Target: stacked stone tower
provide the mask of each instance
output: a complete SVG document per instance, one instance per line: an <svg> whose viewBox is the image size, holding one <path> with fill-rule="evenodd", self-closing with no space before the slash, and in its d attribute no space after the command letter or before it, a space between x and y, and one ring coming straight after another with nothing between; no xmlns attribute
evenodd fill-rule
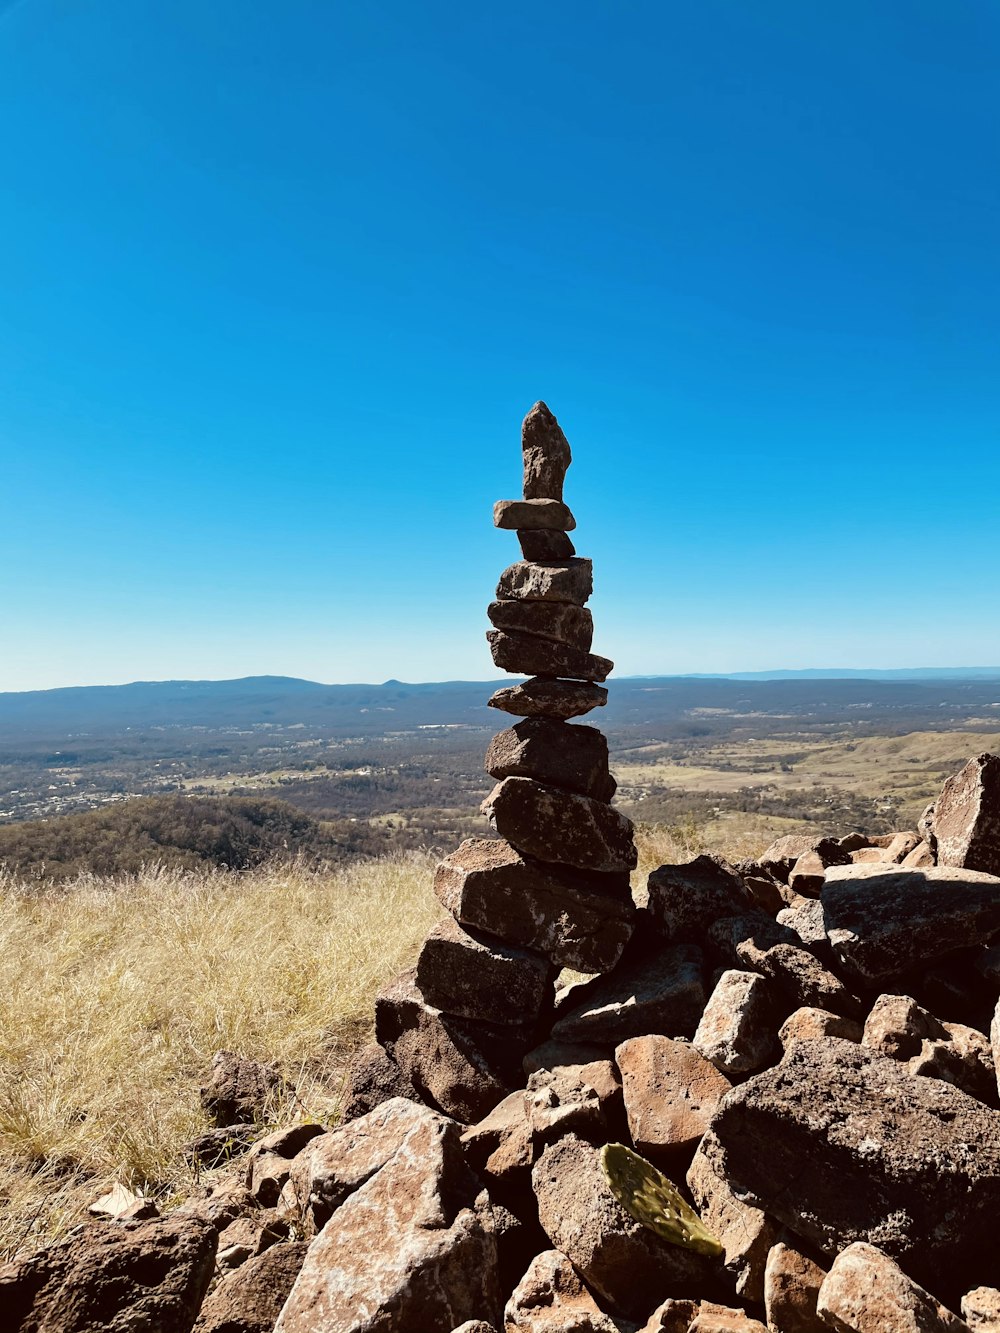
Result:
<svg viewBox="0 0 1000 1333"><path fill-rule="evenodd" d="M440 864L434 890L451 917L432 931L421 951L415 972L405 974L378 998L375 1035L405 1082L423 1099L461 1121L482 1117L512 1086L523 1085L522 1058L546 1034L552 1019L555 978L562 967L596 974L614 967L629 940L635 919L628 878L637 860L631 822L610 805L616 785L609 771L607 739L595 727L570 723L606 702L605 681L614 663L591 652L594 622L585 604L592 593L592 561L577 557L570 536L576 521L563 500L564 477L571 460L570 446L551 411L539 401L522 423L523 499L498 501L493 512L496 527L516 531L523 558L503 571L488 616L494 628L487 633L496 666L531 679L496 692L488 704L521 719L492 738L484 766L497 783L482 807L499 839L469 839Z"/></svg>

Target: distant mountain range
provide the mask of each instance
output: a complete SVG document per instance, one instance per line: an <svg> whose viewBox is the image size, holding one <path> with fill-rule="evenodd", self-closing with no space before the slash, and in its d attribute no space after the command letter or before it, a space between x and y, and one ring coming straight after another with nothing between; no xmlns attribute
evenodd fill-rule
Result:
<svg viewBox="0 0 1000 1333"><path fill-rule="evenodd" d="M470 726L495 729L502 717L486 707L487 697L500 685L514 683L510 676L503 680L330 685L289 677L265 676L219 681L166 681L0 693L0 743L16 744L21 737L75 738L176 729L236 730L299 727L329 735L372 736L410 728ZM929 718L938 709L953 708L969 716L1000 699L1000 668L929 668L893 671L828 670L618 678L610 682L609 706L591 719L605 729L642 725L665 716L676 717L691 710L754 710L850 716L848 710L872 706Z"/></svg>

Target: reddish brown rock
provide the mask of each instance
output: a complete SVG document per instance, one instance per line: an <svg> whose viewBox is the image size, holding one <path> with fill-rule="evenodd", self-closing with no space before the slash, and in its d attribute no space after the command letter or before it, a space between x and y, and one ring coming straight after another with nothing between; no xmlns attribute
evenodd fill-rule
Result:
<svg viewBox="0 0 1000 1333"><path fill-rule="evenodd" d="M789 875L799 858L811 852L815 852L824 867L848 863L849 855L838 840L818 835L785 835L774 842L759 859L759 864L764 871L787 883Z"/></svg>
<svg viewBox="0 0 1000 1333"><path fill-rule="evenodd" d="M306 1242L286 1242L273 1245L255 1257L250 1258L217 1286L205 1301L195 1327L195 1333L272 1333L276 1321L301 1269L308 1247Z"/></svg>
<svg viewBox="0 0 1000 1333"><path fill-rule="evenodd" d="M591 612L587 608L568 602L543 602L519 600L493 601L487 608L488 617L495 628L510 634L530 635L557 642L585 653L591 649L593 636L593 620Z"/></svg>
<svg viewBox="0 0 1000 1333"><path fill-rule="evenodd" d="M519 1058L518 1043L498 1029L445 1015L425 1002L417 987L413 972L404 973L381 992L375 1002L375 1035L421 1096L445 1114L465 1123L474 1123L484 1117L510 1090L507 1073ZM527 1043L519 1047L522 1055Z"/></svg>
<svg viewBox="0 0 1000 1333"><path fill-rule="evenodd" d="M966 1293L961 1302L961 1314L973 1333L1000 1333L1000 1290L990 1287L981 1286Z"/></svg>
<svg viewBox="0 0 1000 1333"><path fill-rule="evenodd" d="M816 850L810 850L797 858L788 876L788 887L798 894L807 897L818 897L822 889L825 878L826 867L823 859Z"/></svg>
<svg viewBox="0 0 1000 1333"><path fill-rule="evenodd" d="M272 1208L262 1208L236 1219L219 1234L216 1258L216 1268L222 1272L232 1271L277 1244L289 1238L289 1223Z"/></svg>
<svg viewBox="0 0 1000 1333"><path fill-rule="evenodd" d="M727 970L721 976L700 1018L693 1040L694 1049L726 1076L747 1073L759 1069L770 1059L775 1047L774 1001L769 983L756 973Z"/></svg>
<svg viewBox="0 0 1000 1333"><path fill-rule="evenodd" d="M461 926L449 916L433 928L421 948L416 967L416 984L426 1003L450 1015L497 1024L533 1024L553 1003L554 968L546 959Z"/></svg>
<svg viewBox="0 0 1000 1333"><path fill-rule="evenodd" d="M607 1305L611 1313L634 1319L645 1318L650 1310L667 1297L693 1291L710 1293L717 1284L714 1262L687 1249L665 1242L625 1212L611 1191L602 1172L595 1147L570 1135L547 1147L531 1172L542 1226L553 1246L566 1255L591 1290Z"/></svg>
<svg viewBox="0 0 1000 1333"><path fill-rule="evenodd" d="M638 1333L688 1333L691 1322L698 1314L702 1304L698 1300L693 1300L669 1298L656 1309Z"/></svg>
<svg viewBox="0 0 1000 1333"><path fill-rule="evenodd" d="M648 881L648 909L664 938L670 941L689 941L702 944L707 929L719 918L733 917L747 912L751 906L749 896L738 872L721 857L701 855L686 863L661 866L650 874Z"/></svg>
<svg viewBox="0 0 1000 1333"><path fill-rule="evenodd" d="M371 1042L359 1050L351 1059L348 1066L345 1088L339 1110L339 1121L344 1122L367 1113L391 1098L400 1097L418 1099L418 1095L411 1082L385 1050L376 1042Z"/></svg>
<svg viewBox="0 0 1000 1333"><path fill-rule="evenodd" d="M280 1092L282 1085L281 1075L275 1067L240 1055L230 1051L220 1050L214 1056L209 1081L199 1090L203 1107L219 1126L223 1127L241 1123L250 1124L260 1119L266 1112L269 1102Z"/></svg>
<svg viewBox="0 0 1000 1333"><path fill-rule="evenodd" d="M821 1286L826 1274L825 1270L804 1254L787 1244L778 1243L771 1250L766 1261L763 1296L768 1329L773 1333L826 1333L827 1328L817 1312L817 1303Z"/></svg>
<svg viewBox="0 0 1000 1333"><path fill-rule="evenodd" d="M873 1245L860 1242L851 1245L838 1255L820 1289L817 1308L826 1328L838 1333L968 1333L968 1326L914 1281L889 1257Z"/></svg>
<svg viewBox="0 0 1000 1333"><path fill-rule="evenodd" d="M992 1222L1000 1205L1000 1116L953 1086L934 1078L915 1078L905 1068L854 1043L831 1038L791 1043L781 1062L726 1095L705 1140L714 1169L742 1199L766 1211L831 1256L855 1240L875 1241L919 1281L957 1283L987 1272L995 1261Z"/></svg>
<svg viewBox="0 0 1000 1333"><path fill-rule="evenodd" d="M920 834L910 831L895 833L885 849L885 862L900 864L921 844L922 840Z"/></svg>
<svg viewBox="0 0 1000 1333"><path fill-rule="evenodd" d="M812 1040L825 1037L836 1037L857 1042L862 1041L863 1029L859 1022L819 1008L801 1007L794 1011L781 1026L778 1037L784 1048L793 1040Z"/></svg>
<svg viewBox="0 0 1000 1333"><path fill-rule="evenodd" d="M495 830L523 853L543 861L605 873L629 871L638 863L632 823L626 816L605 803L522 777L509 777L498 784L483 803L482 810Z"/></svg>
<svg viewBox="0 0 1000 1333"><path fill-rule="evenodd" d="M15 1333L111 1333L190 1333L212 1275L217 1237L214 1227L192 1216L134 1222L94 1223L63 1240L0 1268L0 1307L4 1327Z"/></svg>
<svg viewBox="0 0 1000 1333"><path fill-rule="evenodd" d="M705 1004L701 952L693 945L683 944L665 947L651 956L638 951L627 953L612 972L572 989L558 1008L551 1035L558 1041L620 1043L637 1036L656 1034L674 1037L692 1036Z"/></svg>
<svg viewBox="0 0 1000 1333"><path fill-rule="evenodd" d="M901 863L902 867L922 869L936 864L934 854L927 842L921 840L916 847L905 856Z"/></svg>
<svg viewBox="0 0 1000 1333"><path fill-rule="evenodd" d="M970 760L961 771L947 780L934 806L933 828L938 866L956 866L1000 876L1000 755L985 753Z"/></svg>
<svg viewBox="0 0 1000 1333"><path fill-rule="evenodd" d="M617 1333L618 1325L602 1312L565 1255L556 1250L549 1250L535 1257L507 1304L504 1317L504 1333L581 1333Z"/></svg>
<svg viewBox="0 0 1000 1333"><path fill-rule="evenodd" d="M488 1178L488 1184L508 1184L520 1177L526 1177L535 1158L532 1129L527 1109L524 1089L519 1089L511 1093L477 1124L468 1127L462 1134L462 1142L468 1161L479 1174Z"/></svg>
<svg viewBox="0 0 1000 1333"><path fill-rule="evenodd" d="M881 995L872 1008L864 1027L863 1044L874 1051L905 1063L912 1074L944 1079L981 1100L992 1102L996 1099L996 1075L990 1043L982 1033L960 1024L941 1022L908 995Z"/></svg>
<svg viewBox="0 0 1000 1333"><path fill-rule="evenodd" d="M536 1155L549 1143L571 1133L598 1146L608 1141L608 1126L600 1095L587 1079L566 1067L553 1070L538 1070L530 1075L525 1093L525 1105Z"/></svg>
<svg viewBox="0 0 1000 1333"><path fill-rule="evenodd" d="M768 1333L763 1325L744 1311L736 1308L720 1306L710 1302L701 1302L697 1314L689 1326L688 1333Z"/></svg>
<svg viewBox="0 0 1000 1333"><path fill-rule="evenodd" d="M309 1123L277 1131L257 1141L248 1154L244 1179L248 1192L262 1209L274 1208L278 1203L282 1189L289 1178L292 1160L311 1140L324 1132L321 1125Z"/></svg>
<svg viewBox="0 0 1000 1333"><path fill-rule="evenodd" d="M486 1218L475 1205L480 1185L463 1158L458 1124L401 1098L312 1142L297 1161L293 1176L299 1200L306 1200L321 1230L311 1245L302 1268L275 1326L275 1333L315 1333L319 1328L351 1333L381 1329L397 1333L423 1333L451 1329L467 1319L493 1318L499 1307L496 1242Z"/></svg>
<svg viewBox="0 0 1000 1333"><path fill-rule="evenodd" d="M523 495L528 499L546 498L562 500L565 475L571 461L571 452L569 444L555 417L543 401L534 404L522 423Z"/></svg>
<svg viewBox="0 0 1000 1333"><path fill-rule="evenodd" d="M989 942L1000 929L1000 878L976 871L943 866L919 870L890 865L831 867L827 872L822 901L828 937L843 967L867 981L877 982L901 975L912 968L925 965L958 948Z"/></svg>
<svg viewBox="0 0 1000 1333"><path fill-rule="evenodd" d="M631 1137L637 1151L668 1171L677 1161L687 1165L698 1143L706 1131L722 1097L731 1087L730 1082L690 1044L659 1036L643 1036L631 1039L617 1047L615 1057L622 1079L624 1102Z"/></svg>
<svg viewBox="0 0 1000 1333"><path fill-rule="evenodd" d="M440 901L462 925L479 929L516 946L541 952L556 965L590 973L606 971L618 961L632 932L635 918L626 871L606 876L561 868L524 857L505 840L467 839L438 866L433 887Z"/></svg>
<svg viewBox="0 0 1000 1333"><path fill-rule="evenodd" d="M574 516L563 502L550 499L498 500L494 506L494 525L499 529L529 531L533 530L554 531L572 531L576 525Z"/></svg>
<svg viewBox="0 0 1000 1333"><path fill-rule="evenodd" d="M527 777L543 783L573 791L607 803L612 799L616 785L609 772L607 740L595 727L574 725L547 719L526 719L493 737L487 750L485 770L498 781L511 776Z"/></svg>
<svg viewBox="0 0 1000 1333"><path fill-rule="evenodd" d="M548 676L602 682L613 670L614 664L611 660L575 649L551 640L525 634L505 633L496 629L486 633L494 663L501 669L515 674Z"/></svg>
<svg viewBox="0 0 1000 1333"><path fill-rule="evenodd" d="M773 1219L735 1194L726 1181L713 1168L712 1162L717 1153L710 1130L701 1142L686 1176L686 1181L696 1208L705 1226L723 1244L725 1267L734 1275L737 1295L759 1304L763 1299L765 1269L768 1255L777 1238L779 1228Z"/></svg>
<svg viewBox="0 0 1000 1333"><path fill-rule="evenodd" d="M496 592L496 600L515 599L539 600L549 602L570 602L582 607L593 592L592 561L577 557L563 562L538 563L522 561L509 566L501 575Z"/></svg>
<svg viewBox="0 0 1000 1333"><path fill-rule="evenodd" d="M833 973L827 969L807 950L785 943L779 943L762 950L751 940L737 945L737 955L741 963L756 970L772 981L775 995L785 1002L785 1010L803 1007L823 1008L856 1019L863 1016L863 1007L858 997Z"/></svg>
<svg viewBox="0 0 1000 1333"><path fill-rule="evenodd" d="M488 706L522 717L546 717L564 720L583 715L607 704L608 692L606 688L589 682L566 680L552 680L536 678L520 684L499 689L488 700Z"/></svg>
<svg viewBox="0 0 1000 1333"><path fill-rule="evenodd" d="M523 557L526 561L539 562L564 561L574 556L576 552L574 544L566 533L554 530L536 529L518 529L517 534Z"/></svg>

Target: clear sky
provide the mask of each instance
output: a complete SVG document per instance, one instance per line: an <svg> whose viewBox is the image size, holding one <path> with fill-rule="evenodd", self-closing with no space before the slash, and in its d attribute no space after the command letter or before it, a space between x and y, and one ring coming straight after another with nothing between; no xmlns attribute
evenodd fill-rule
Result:
<svg viewBox="0 0 1000 1333"><path fill-rule="evenodd" d="M337 681L491 678L483 609L517 541L491 528L491 502L520 491L519 419L537 397L557 412L575 451L567 486L579 553L595 558L595 649L616 659L620 674L844 666L1000 664L1000 9L994 0L601 0L419 0L28 0L0 3L0 689L274 672Z"/></svg>

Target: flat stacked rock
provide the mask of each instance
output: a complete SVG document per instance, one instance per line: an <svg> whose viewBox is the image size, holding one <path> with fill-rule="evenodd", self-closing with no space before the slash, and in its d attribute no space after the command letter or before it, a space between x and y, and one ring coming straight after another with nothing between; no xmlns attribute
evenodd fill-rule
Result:
<svg viewBox="0 0 1000 1333"><path fill-rule="evenodd" d="M392 1064L380 1076L384 1085L410 1087L432 1107L467 1123L481 1118L521 1081L521 1059L552 1025L556 973L566 967L594 975L614 967L628 944L636 918L629 877L637 862L632 823L612 806L616 785L609 768L607 739L595 727L570 723L606 702L605 681L614 663L592 653L593 619L585 604L593 589L591 561L578 557L569 535L576 521L563 499L563 486L572 451L555 418L544 403L536 403L522 423L523 499L498 501L494 509L495 526L517 532L523 558L503 571L488 616L493 627L487 635L496 666L531 679L495 693L489 704L521 719L492 738L484 765L497 784L482 807L499 838L467 840L438 866L435 893L453 918L436 927L425 942L414 970L381 992L376 1009L376 1037Z"/></svg>

